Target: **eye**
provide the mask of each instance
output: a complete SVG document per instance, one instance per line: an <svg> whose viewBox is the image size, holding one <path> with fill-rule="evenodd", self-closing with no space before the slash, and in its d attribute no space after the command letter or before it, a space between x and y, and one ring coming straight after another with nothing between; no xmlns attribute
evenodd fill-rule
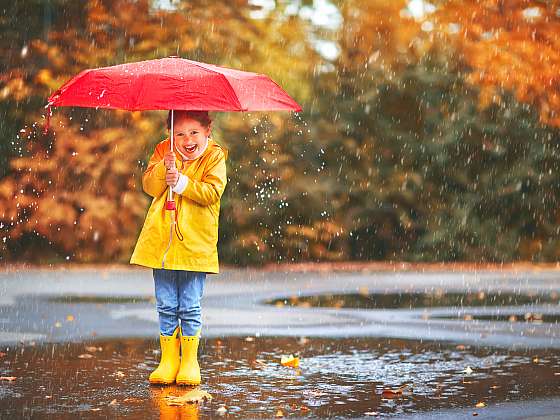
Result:
<svg viewBox="0 0 560 420"><path fill-rule="evenodd" d="M190 135L194 135L198 134L198 131L194 130L193 129L190 133Z"/></svg>

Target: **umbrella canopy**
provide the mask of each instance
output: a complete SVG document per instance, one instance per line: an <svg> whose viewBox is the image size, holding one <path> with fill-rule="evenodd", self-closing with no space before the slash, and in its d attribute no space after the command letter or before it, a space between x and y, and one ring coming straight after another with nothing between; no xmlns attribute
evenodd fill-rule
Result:
<svg viewBox="0 0 560 420"><path fill-rule="evenodd" d="M172 110L245 111L271 111L286 110L301 111L301 107L281 88L273 81L265 75L226 68L175 57L164 58L95 69L84 70L66 83L49 97L47 107L56 106L70 106L121 109L133 111L144 110Z"/></svg>

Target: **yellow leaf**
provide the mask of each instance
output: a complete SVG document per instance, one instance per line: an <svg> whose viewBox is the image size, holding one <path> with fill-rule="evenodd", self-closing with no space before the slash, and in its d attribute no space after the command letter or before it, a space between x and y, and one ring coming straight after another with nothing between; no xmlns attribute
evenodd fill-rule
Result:
<svg viewBox="0 0 560 420"><path fill-rule="evenodd" d="M281 357L281 361L280 363L284 366L292 367L297 368L299 365L299 357L295 357L292 355L288 355L290 356L283 356Z"/></svg>
<svg viewBox="0 0 560 420"><path fill-rule="evenodd" d="M480 402L476 404L475 407L479 408L483 408L487 406L486 405L484 402Z"/></svg>

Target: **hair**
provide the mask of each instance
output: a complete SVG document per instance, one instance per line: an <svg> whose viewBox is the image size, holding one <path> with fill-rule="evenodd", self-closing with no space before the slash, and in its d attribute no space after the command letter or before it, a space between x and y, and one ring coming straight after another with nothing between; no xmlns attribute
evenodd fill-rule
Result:
<svg viewBox="0 0 560 420"><path fill-rule="evenodd" d="M173 110L173 116L174 124L178 119L187 118L192 119L198 122L203 126L208 127L211 125L212 121L211 117L209 115L208 111L181 110ZM169 110L167 120L167 128L171 130L171 112Z"/></svg>

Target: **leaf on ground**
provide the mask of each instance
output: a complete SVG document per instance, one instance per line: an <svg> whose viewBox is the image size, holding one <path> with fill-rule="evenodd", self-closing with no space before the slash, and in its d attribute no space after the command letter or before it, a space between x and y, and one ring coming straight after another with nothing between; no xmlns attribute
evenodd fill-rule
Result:
<svg viewBox="0 0 560 420"><path fill-rule="evenodd" d="M258 369L263 368L267 366L266 361L261 359L255 359L253 363L253 368Z"/></svg>
<svg viewBox="0 0 560 420"><path fill-rule="evenodd" d="M17 378L18 377L10 376L1 376L0 379L2 381L15 381Z"/></svg>
<svg viewBox="0 0 560 420"><path fill-rule="evenodd" d="M94 356L88 353L84 353L86 354L80 354L78 357L78 358L83 359L89 359L94 357Z"/></svg>
<svg viewBox="0 0 560 420"><path fill-rule="evenodd" d="M189 391L184 394L179 396L171 395L166 396L165 398L167 405L172 406L182 406L186 404L200 403L206 400L211 400L212 396L207 392L198 388L196 388Z"/></svg>
<svg viewBox="0 0 560 420"><path fill-rule="evenodd" d="M472 368L470 366L466 366L468 367L466 368L462 371L461 372L466 374L469 375L473 373L474 372Z"/></svg>
<svg viewBox="0 0 560 420"><path fill-rule="evenodd" d="M282 410L278 409L280 410L277 410L275 417L284 417L284 412L283 414Z"/></svg>
<svg viewBox="0 0 560 420"><path fill-rule="evenodd" d="M75 320L75 317L72 315L67 315L66 320L69 322L71 322Z"/></svg>
<svg viewBox="0 0 560 420"><path fill-rule="evenodd" d="M226 407L224 406L220 406L216 411L217 414L221 416L225 415L227 411Z"/></svg>
<svg viewBox="0 0 560 420"><path fill-rule="evenodd" d="M90 346L86 346L85 349L86 351L92 353L90 352L95 352L102 351L103 349L102 347Z"/></svg>
<svg viewBox="0 0 560 420"><path fill-rule="evenodd" d="M410 387L409 391L412 392L412 389L409 384L405 384L400 387L396 389L387 388L383 389L382 394L381 393L382 398L389 399L399 398L403 396L403 392L408 388Z"/></svg>
<svg viewBox="0 0 560 420"><path fill-rule="evenodd" d="M475 407L478 408L482 408L486 407L486 404L484 402L480 402L476 404Z"/></svg>
<svg viewBox="0 0 560 420"><path fill-rule="evenodd" d="M110 406L114 405L118 405L117 399L113 399L109 404Z"/></svg>
<svg viewBox="0 0 560 420"><path fill-rule="evenodd" d="M284 366L297 368L299 365L299 357L295 357L291 354L287 356L282 356L281 359L280 363Z"/></svg>

